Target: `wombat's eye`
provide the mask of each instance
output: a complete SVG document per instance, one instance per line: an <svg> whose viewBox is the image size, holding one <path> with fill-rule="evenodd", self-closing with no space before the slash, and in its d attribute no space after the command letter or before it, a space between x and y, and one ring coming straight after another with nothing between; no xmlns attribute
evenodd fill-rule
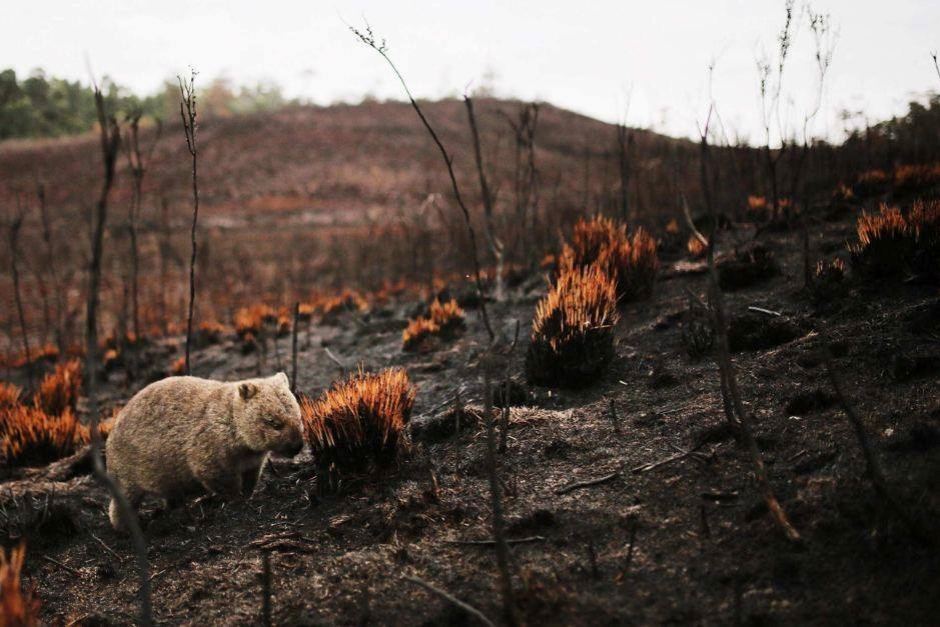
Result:
<svg viewBox="0 0 940 627"><path fill-rule="evenodd" d="M270 427L276 430L280 430L284 427L283 423L275 419L265 419L265 423Z"/></svg>

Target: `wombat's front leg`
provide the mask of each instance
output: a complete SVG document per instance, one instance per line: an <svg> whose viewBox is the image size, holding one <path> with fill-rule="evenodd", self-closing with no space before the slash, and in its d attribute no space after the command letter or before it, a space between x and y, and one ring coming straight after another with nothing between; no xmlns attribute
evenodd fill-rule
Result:
<svg viewBox="0 0 940 627"><path fill-rule="evenodd" d="M242 495L242 477L240 473L234 472L230 469L215 468L210 471L205 471L197 478L207 491L220 495L227 499L239 499Z"/></svg>
<svg viewBox="0 0 940 627"><path fill-rule="evenodd" d="M242 472L242 494L246 499L252 496L259 481L264 468L263 462L262 465L256 468L251 468Z"/></svg>

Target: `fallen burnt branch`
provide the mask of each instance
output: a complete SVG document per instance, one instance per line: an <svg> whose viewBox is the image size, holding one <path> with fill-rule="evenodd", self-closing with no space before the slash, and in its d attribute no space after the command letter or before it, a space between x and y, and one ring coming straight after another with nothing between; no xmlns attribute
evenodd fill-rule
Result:
<svg viewBox="0 0 940 627"><path fill-rule="evenodd" d="M556 490L554 494L561 495L566 494L578 489L603 484L613 480L621 476L621 471L617 471L598 478L573 483Z"/></svg>
<svg viewBox="0 0 940 627"><path fill-rule="evenodd" d="M699 445L689 450L682 450L680 449L678 453L663 459L657 461L651 462L635 467L630 471L634 474L638 474L650 471L676 461L679 461L690 457L697 458L697 456L705 458L706 456L697 451L703 445Z"/></svg>
<svg viewBox="0 0 940 627"><path fill-rule="evenodd" d="M716 227L707 239L694 224L688 205L683 195L683 207L685 218L694 235L706 248L709 273L709 306L718 346L716 361L719 369L724 412L729 425L734 431L738 440L750 458L758 488L773 519L790 541L799 542L801 538L780 504L770 484L764 462L751 429L751 416L745 411L730 353L728 334L728 321L715 258L715 243L719 234ZM714 112L714 102L709 107L707 119L700 133L700 171L704 200L713 224L717 226L718 220L711 194L710 157L710 147L708 141L709 126Z"/></svg>
<svg viewBox="0 0 940 627"><path fill-rule="evenodd" d="M840 379L833 365L831 351L828 338L823 338L825 346L823 353L827 374L834 391L851 425L864 457L866 464L867 473L876 493L908 528L911 533L920 540L932 544L936 544L935 534L930 534L910 513L902 504L888 485L885 473L876 452L872 446L864 427L862 419L848 399L844 392Z"/></svg>
<svg viewBox="0 0 940 627"><path fill-rule="evenodd" d="M463 545L486 546L494 546L498 543L493 539L486 539L482 540L444 540L446 544ZM536 535L514 539L506 539L505 543L510 545L513 544L519 544L539 542L547 540L542 536Z"/></svg>
<svg viewBox="0 0 940 627"><path fill-rule="evenodd" d="M490 627L495 627L495 624L491 621L481 612L477 609L443 590L434 586L428 582L414 576L404 575L403 579L415 584L449 602L476 618L482 623Z"/></svg>

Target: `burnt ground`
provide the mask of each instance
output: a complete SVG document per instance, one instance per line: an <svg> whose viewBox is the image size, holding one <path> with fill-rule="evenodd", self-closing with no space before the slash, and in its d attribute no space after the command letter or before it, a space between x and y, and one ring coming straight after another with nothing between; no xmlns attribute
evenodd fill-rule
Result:
<svg viewBox="0 0 940 627"><path fill-rule="evenodd" d="M510 539L532 539L512 546L515 593L526 624L929 624L937 621L940 563L936 550L916 541L872 490L855 437L828 384L820 355L822 331L832 340L836 366L887 471L890 485L928 530L936 530L940 474L939 305L937 288L917 285L869 286L851 283L844 294L829 291L818 305L801 291L801 260L797 233L772 233L759 236L780 264L780 273L725 295L732 316L752 316L733 359L774 489L805 541L794 546L776 529L754 487L746 458L724 424L716 366L710 355L692 360L683 341L689 290L703 295L706 277L687 264L680 273L667 264L653 299L624 308L615 363L594 386L576 391L529 388L526 408L512 408L507 453L500 459ZM457 435L445 418L456 389L468 405L479 404L482 388L479 363L486 339L473 311L466 335L430 353L402 354L399 341L408 306L398 306L363 317L345 316L335 326L313 326L309 347L301 334L300 389L316 395L340 374L324 347L351 366L404 366L419 387L412 448L395 467L369 476L347 478L337 494L321 494L309 456L276 461L250 502L225 503L211 496L172 511L144 505L156 620L163 624L250 624L262 621L262 549L271 552L274 624L460 624L474 619L402 578L410 573L451 592L496 620L501 615L493 547L454 542L490 538L484 430L471 423ZM135 619L137 582L130 543L107 525L105 493L86 475L51 483L39 476L0 485L6 513L28 538L27 577L41 596L44 621L73 624L129 623ZM233 379L256 374L257 355L243 355L232 341L198 351L193 371L201 376ZM507 331L518 318L525 331L544 282L536 277L491 313ZM851 215L821 224L812 239L815 257L842 254L853 225ZM108 379L107 395L116 402L133 394L117 372ZM170 364L180 349L169 341L150 362ZM559 494L560 488L620 471L606 482ZM724 236L725 247L750 239L754 231L742 228ZM521 378L524 349L513 354L511 372ZM696 454L642 470L694 447ZM750 305L782 314L747 313ZM276 368L274 352L269 351L266 372ZM281 339L278 353L285 360L289 342ZM431 420L438 429L418 428Z"/></svg>

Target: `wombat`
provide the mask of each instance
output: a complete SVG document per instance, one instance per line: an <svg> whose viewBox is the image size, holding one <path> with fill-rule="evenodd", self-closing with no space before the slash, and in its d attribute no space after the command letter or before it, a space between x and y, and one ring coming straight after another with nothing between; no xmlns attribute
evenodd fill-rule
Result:
<svg viewBox="0 0 940 627"><path fill-rule="evenodd" d="M271 377L231 382L221 382L191 377L170 377L151 384L136 394L119 413L106 444L107 469L123 490L133 507L137 507L145 494L157 495L173 505L183 497L203 490L227 497L251 496L270 452L293 456L303 449L301 411L283 372ZM109 508L110 523L117 529L124 528L116 502L112 499Z"/></svg>

